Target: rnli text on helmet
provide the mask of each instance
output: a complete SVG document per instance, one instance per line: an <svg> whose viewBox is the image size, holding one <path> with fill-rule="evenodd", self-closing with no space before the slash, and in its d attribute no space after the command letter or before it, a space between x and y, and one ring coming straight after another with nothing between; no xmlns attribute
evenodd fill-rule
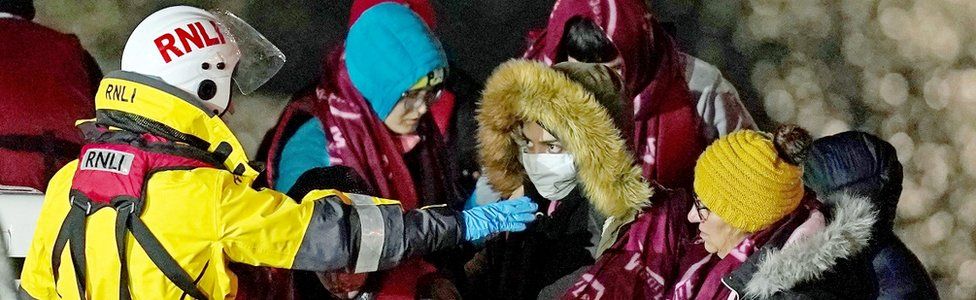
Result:
<svg viewBox="0 0 976 300"><path fill-rule="evenodd" d="M192 52L191 43L198 49L220 44L225 44L226 40L220 29L214 21L209 21L216 35L215 39L200 22L196 22L177 27L174 31L176 37L172 34L168 32L161 35L154 40L156 46L165 62L168 63L172 60L170 53L178 57L182 56L188 53ZM182 46L182 51L176 42L177 38ZM186 30L182 27L186 27L189 31Z"/></svg>

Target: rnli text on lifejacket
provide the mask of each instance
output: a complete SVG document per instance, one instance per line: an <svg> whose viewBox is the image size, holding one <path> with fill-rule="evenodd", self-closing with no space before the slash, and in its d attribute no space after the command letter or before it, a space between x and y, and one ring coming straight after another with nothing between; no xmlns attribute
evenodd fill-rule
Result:
<svg viewBox="0 0 976 300"><path fill-rule="evenodd" d="M133 87L127 91L127 86L122 85L118 85L108 84L105 93L105 98L110 100L114 100L124 102L134 103L136 96L137 89Z"/></svg>
<svg viewBox="0 0 976 300"><path fill-rule="evenodd" d="M125 152L106 149L88 149L86 152L80 169L85 170L94 170L111 172L126 175L129 173L134 158L133 154Z"/></svg>

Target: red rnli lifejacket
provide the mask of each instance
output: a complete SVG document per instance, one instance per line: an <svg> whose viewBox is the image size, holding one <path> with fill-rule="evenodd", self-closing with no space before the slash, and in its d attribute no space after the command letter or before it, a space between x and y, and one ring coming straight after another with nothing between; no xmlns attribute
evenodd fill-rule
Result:
<svg viewBox="0 0 976 300"><path fill-rule="evenodd" d="M131 299L126 268L125 242L127 233L131 233L153 262L166 276L187 295L197 299L207 299L206 295L197 288L196 282L171 256L139 217L145 206L147 182L156 172L176 169L187 170L198 168L221 168L220 160L213 154L188 146L170 142L163 138L148 134L138 134L124 131L112 132L102 129L97 138L82 147L69 198L72 206L63 223L54 245L52 260L55 282L59 277L58 272L65 246L70 245L69 251L75 271L80 295L85 295L85 246L86 218L103 208L111 208L117 211L115 234L121 266L120 279L120 299Z"/></svg>

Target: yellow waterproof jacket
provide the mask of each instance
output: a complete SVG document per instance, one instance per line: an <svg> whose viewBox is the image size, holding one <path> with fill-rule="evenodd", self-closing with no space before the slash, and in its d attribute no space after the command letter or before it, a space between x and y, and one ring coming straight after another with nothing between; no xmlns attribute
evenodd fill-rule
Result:
<svg viewBox="0 0 976 300"><path fill-rule="evenodd" d="M250 187L259 173L249 166L240 144L221 120L208 112L193 96L157 80L134 73L114 72L102 81L96 100L96 124L112 132L147 133L163 138L178 146L192 146L222 161L223 166L165 170L152 173L144 185L144 207L139 217L169 254L194 281L197 289L211 299L232 299L237 289L236 277L226 266L231 262L315 271L327 271L345 268L358 272L368 272L392 267L406 258L457 245L463 240L463 223L459 215L447 209L417 210L403 213L396 201L329 190L314 190L298 202L277 191ZM68 246L62 253L58 270L53 269L53 246L70 209L69 192L80 163L76 160L60 170L49 184L35 236L21 276L23 289L35 299L78 299L82 290L89 299L120 299L120 262L115 235L116 210L110 208L97 210L86 218L84 257L85 283L80 289ZM187 294L163 274L141 245L130 234L125 237L125 255L128 289L133 299L179 299ZM53 275L56 270L60 274L57 282Z"/></svg>

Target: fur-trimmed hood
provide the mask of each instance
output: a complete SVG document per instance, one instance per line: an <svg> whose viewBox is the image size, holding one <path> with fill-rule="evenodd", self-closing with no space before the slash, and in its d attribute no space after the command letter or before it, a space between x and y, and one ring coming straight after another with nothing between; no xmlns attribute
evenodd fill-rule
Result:
<svg viewBox="0 0 976 300"><path fill-rule="evenodd" d="M877 211L867 197L854 196L846 193L837 193L819 199L832 209L832 220L824 229L782 248L765 247L752 256L730 275L723 279L723 283L747 299L757 298L764 299L781 292L788 292L799 284L824 278L825 273L835 268L840 260L852 258L868 247L872 234L872 228L877 221Z"/></svg>
<svg viewBox="0 0 976 300"><path fill-rule="evenodd" d="M635 164L635 159L607 111L595 98L593 94L564 74L541 63L522 60L511 60L498 67L487 81L477 117L480 127L478 131L479 157L492 187L504 197L508 197L526 181L525 171L520 161L520 150L516 140L519 126L525 122L537 122L561 140L566 150L574 155L578 179L585 195L597 210L607 216L619 217L647 205L652 191L649 184L642 178L640 166Z"/></svg>

